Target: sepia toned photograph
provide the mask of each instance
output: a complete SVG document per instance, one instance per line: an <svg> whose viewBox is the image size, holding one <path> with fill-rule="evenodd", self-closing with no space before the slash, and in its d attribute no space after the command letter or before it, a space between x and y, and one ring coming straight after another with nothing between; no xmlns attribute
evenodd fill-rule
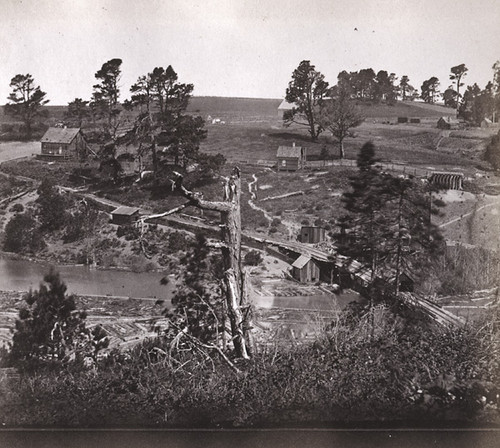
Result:
<svg viewBox="0 0 500 448"><path fill-rule="evenodd" d="M163 446L244 447L498 446L500 423L500 3L494 0L119 0L0 0L0 445L15 448L23 446Z"/></svg>

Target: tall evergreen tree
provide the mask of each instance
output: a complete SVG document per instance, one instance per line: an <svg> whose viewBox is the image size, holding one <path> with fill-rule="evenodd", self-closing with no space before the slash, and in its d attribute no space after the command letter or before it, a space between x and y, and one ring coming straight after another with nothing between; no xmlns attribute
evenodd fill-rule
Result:
<svg viewBox="0 0 500 448"><path fill-rule="evenodd" d="M439 81L437 77L432 77L425 81L424 81L421 87L421 98L427 103L434 104L437 99L439 92Z"/></svg>
<svg viewBox="0 0 500 448"><path fill-rule="evenodd" d="M108 137L114 138L118 125L118 118L120 111L118 100L120 95L120 87L119 82L121 78L121 69L122 59L116 58L108 61L103 64L100 70L95 73L95 77L99 82L93 86L94 91L92 96L92 100L90 106L94 114L99 118L105 119L105 123L104 130Z"/></svg>
<svg viewBox="0 0 500 448"><path fill-rule="evenodd" d="M463 86L462 80L464 76L466 76L468 69L465 65L466 64L461 64L451 68L450 80L455 81L456 89L455 89L457 96L457 103L456 108L458 108L458 104L460 100L461 95L460 94L460 87Z"/></svg>
<svg viewBox="0 0 500 448"><path fill-rule="evenodd" d="M190 161L196 161L200 143L206 136L203 118L185 114L193 88L192 84L179 83L177 74L170 65L166 69L157 66L152 72L138 78L137 82L130 88L132 95L128 107L140 107L140 112L136 119L132 139L139 144L139 157L147 153L151 154L154 175L156 180L160 171L161 159L166 156L174 157L176 165L186 166ZM166 150L159 153L156 148L161 145Z"/></svg>
<svg viewBox="0 0 500 448"><path fill-rule="evenodd" d="M409 76L405 75L401 77L399 87L400 92L402 101L406 101L408 96L408 91L410 86L409 81Z"/></svg>
<svg viewBox="0 0 500 448"><path fill-rule="evenodd" d="M399 292L401 274L407 273L416 278L424 274L432 263L432 259L443 251L443 239L438 226L433 223L432 216L440 215L440 208L445 205L442 201L434 199L435 188L429 184L423 184L411 178L391 177L389 179L393 200L385 205L386 213L390 216L389 225L392 231L387 240L387 257L383 264L390 274L389 277L393 283L395 292Z"/></svg>
<svg viewBox="0 0 500 448"><path fill-rule="evenodd" d="M342 224L349 233L351 237L340 242L339 250L343 254L370 266L373 280L379 271L379 261L384 258L386 254L385 242L389 231L388 226L389 218L383 211L385 204L395 198L386 175L382 173L375 155L375 146L369 141L360 150L357 160L358 173L350 179L351 190L344 193L342 197L342 201L348 214L342 218Z"/></svg>
<svg viewBox="0 0 500 448"><path fill-rule="evenodd" d="M24 123L27 139L31 138L32 132L32 127L37 117L41 115L41 107L50 101L46 98L46 93L41 90L40 86L36 86L34 79L31 74L18 74L11 79L10 86L13 89L8 98L9 102L6 104L5 111L7 114L21 118Z"/></svg>
<svg viewBox="0 0 500 448"><path fill-rule="evenodd" d="M323 130L323 128L318 119L322 103L328 94L328 82L324 81L324 77L310 62L304 59L294 71L285 96L286 101L294 105L292 109L284 114L285 125L289 125L293 123L307 127L312 141L316 141Z"/></svg>
<svg viewBox="0 0 500 448"><path fill-rule="evenodd" d="M358 261L371 268L371 279L372 285L378 278L395 285L396 293L399 289L399 280L402 272L412 273L417 277L428 264L430 257L438 253L442 248L442 238L438 228L432 222L431 216L437 213L442 202L434 200L429 184L425 186L411 179L399 178L381 172L375 157L375 146L371 143L367 143L361 149L357 159L358 173L350 179L351 190L344 193L342 198L347 214L341 221L350 238L340 238L339 250L342 254Z"/></svg>

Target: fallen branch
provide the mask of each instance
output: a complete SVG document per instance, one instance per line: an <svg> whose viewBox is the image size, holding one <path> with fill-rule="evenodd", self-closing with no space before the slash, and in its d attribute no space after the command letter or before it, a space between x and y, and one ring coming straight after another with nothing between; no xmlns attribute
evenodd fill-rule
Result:
<svg viewBox="0 0 500 448"><path fill-rule="evenodd" d="M296 192L292 192L280 195L266 197L260 200L260 202L263 202L271 200L287 198L288 197L296 196L300 195L304 195L306 193L303 191L294 191Z"/></svg>
<svg viewBox="0 0 500 448"><path fill-rule="evenodd" d="M139 218L138 222L144 223L145 221L153 219L161 218L178 212L192 205L193 205L190 200L189 202L183 204L179 206L165 212L157 214L143 216Z"/></svg>
<svg viewBox="0 0 500 448"><path fill-rule="evenodd" d="M13 196L8 197L0 201L0 206L3 206L15 200L20 198L34 190L35 189L30 189L20 193Z"/></svg>

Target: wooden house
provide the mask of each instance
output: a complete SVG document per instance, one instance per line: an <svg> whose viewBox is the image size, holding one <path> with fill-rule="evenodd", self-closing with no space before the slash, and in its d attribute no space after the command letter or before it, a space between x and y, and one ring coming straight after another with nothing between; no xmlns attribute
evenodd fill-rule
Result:
<svg viewBox="0 0 500 448"><path fill-rule="evenodd" d="M304 147L296 146L294 142L292 147L284 146L279 146L277 153L277 171L296 171L303 168L305 166L306 156L306 150Z"/></svg>
<svg viewBox="0 0 500 448"><path fill-rule="evenodd" d="M111 212L112 218L112 223L119 225L126 225L131 224L136 221L139 217L139 208L133 207L124 206L120 206Z"/></svg>
<svg viewBox="0 0 500 448"><path fill-rule="evenodd" d="M313 244L318 243L325 241L326 235L326 229L322 227L310 226L302 226L300 234L300 242L305 243Z"/></svg>
<svg viewBox="0 0 500 448"><path fill-rule="evenodd" d="M88 146L82 133L79 128L50 127L41 139L41 158L60 159L60 160L69 159L82 159L86 157Z"/></svg>
<svg viewBox="0 0 500 448"><path fill-rule="evenodd" d="M319 281L320 279L320 268L318 262L309 256L307 255L301 255L295 261L292 265L293 270L292 273L293 278L303 283Z"/></svg>

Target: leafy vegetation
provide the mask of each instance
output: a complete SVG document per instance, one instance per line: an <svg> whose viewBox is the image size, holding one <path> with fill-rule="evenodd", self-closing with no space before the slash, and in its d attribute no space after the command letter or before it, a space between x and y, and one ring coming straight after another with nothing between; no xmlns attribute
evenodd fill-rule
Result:
<svg viewBox="0 0 500 448"><path fill-rule="evenodd" d="M51 231L58 230L66 224L67 218L67 210L68 202L64 196L60 193L54 183L49 180L43 180L37 191L38 195L37 203L38 205L38 211L37 216L40 222L40 229L43 231Z"/></svg>
<svg viewBox="0 0 500 448"><path fill-rule="evenodd" d="M358 173L351 178L351 189L343 193L342 199L347 213L341 220L342 231L339 237L339 251L346 256L363 263L370 268L372 284L379 277L395 278L395 291L399 292L399 279L404 271L413 276L422 274L432 258L442 252L442 237L438 227L431 220L431 215L438 212L429 192L411 179L397 178L382 172L375 156L375 146L368 142L362 148L357 159Z"/></svg>
<svg viewBox="0 0 500 448"><path fill-rule="evenodd" d="M319 120L319 110L322 103L328 94L328 83L324 80L324 76L311 65L309 61L303 60L294 71L285 96L286 101L293 105L292 109L285 112L284 116L285 124L289 125L293 123L305 126L307 127L312 141L316 141L323 130L323 128Z"/></svg>
<svg viewBox="0 0 500 448"><path fill-rule="evenodd" d="M492 137L486 149L484 156L487 161L496 169L500 169L500 130L499 133Z"/></svg>
<svg viewBox="0 0 500 448"><path fill-rule="evenodd" d="M355 106L351 98L352 93L349 86L340 82L332 91L332 98L324 103L321 113L320 118L323 127L331 132L331 134L338 140L340 150L339 155L341 159L345 157L344 145L343 144L345 138L352 135L351 130L361 124L363 119L359 111Z"/></svg>
<svg viewBox="0 0 500 448"><path fill-rule="evenodd" d="M213 255L206 239L202 234L197 234L195 239L187 249L187 253L181 262L184 268L180 274L179 285L172 298L172 304L173 308L166 311L169 321L169 326L166 331L170 340L180 339L184 332L190 335L203 343L219 343L225 336L223 309L224 297L221 289L223 272L220 256ZM179 340L179 344L183 345L186 341Z"/></svg>
<svg viewBox="0 0 500 448"><path fill-rule="evenodd" d="M38 291L30 291L24 298L26 306L19 311L19 318L16 322L11 346L8 356L10 364L18 367L32 369L38 369L40 363L61 363L68 361L67 357L76 353L83 354L80 347L84 343L84 339L90 334L85 327L84 321L86 317L85 313L76 311L75 297L66 295L67 286L61 281L59 274L52 270L46 276ZM104 336L100 331L94 331L91 335L102 340Z"/></svg>
<svg viewBox="0 0 500 448"><path fill-rule="evenodd" d="M48 103L49 99L46 99L46 93L41 90L40 86L36 86L33 76L29 74L18 74L11 79L10 85L12 91L8 98L9 100L5 108L5 112L9 115L18 117L24 122L24 131L28 140L32 137L32 129L36 119L42 115L42 106Z"/></svg>
<svg viewBox="0 0 500 448"><path fill-rule="evenodd" d="M267 337L251 359L244 360L227 346L221 263L201 236L192 244L183 232L164 231L153 226L144 229L130 228L94 235L99 214L86 204L76 205L45 179L39 189L37 202L12 212L17 213L7 225L4 248L22 253L37 252L43 245L41 231L47 239L62 238L65 244L80 243L80 260L112 266L122 253L129 268L138 271L169 264L179 275L177 288L159 335L127 352L108 351L101 354L106 345L105 331L97 326L89 332L59 276L51 272L39 290L29 294L17 324L9 360L12 364L37 364L17 383L0 379L0 417L8 424L89 426L144 425L167 426L293 424L366 420L444 421L449 420L498 421L499 364L494 356L498 351L498 317L496 309L485 321L454 330L436 328L412 310L387 308L353 309L333 320L315 341L283 346ZM223 169L225 157L214 153L230 132L241 154L247 157L248 148L240 144L241 136L268 156L277 142L297 139L297 134L263 130L258 125L236 131L228 126L213 127L212 155L199 153L206 131L203 119L187 113L192 85L179 83L173 68L157 68L139 79L132 89L133 133L141 157L151 156L155 174L164 178L153 188L148 181L132 186L120 177L120 160L115 154L121 115L127 113L118 103L121 59L113 59L101 67L91 103L76 98L69 107L67 119L84 126L92 119L98 144L114 136L116 140L102 148L107 157L101 165L111 178L104 190L107 196L158 209L178 201L166 179L173 170L181 170L192 185L203 186L207 198L221 192L214 180ZM358 172L351 180L352 190L343 196L350 215L345 222L351 231L341 248L347 254L368 263L378 271L398 274L408 267L422 270L438 243L438 233L430 224L429 213L434 211L427 191L410 179L395 178L377 169L373 145L365 145L358 160ZM322 128L330 130L341 144L361 119L352 114L350 123L337 125L340 114L354 111L354 102L393 104L399 93L395 74L369 69L338 75L349 94L340 99L307 60L295 71L286 96L298 106L288 119L305 119L312 140L318 140ZM306 193L278 205L270 200L267 206L276 217L270 220L243 201L244 224L268 228L269 233L278 233L284 225L286 211L296 206L295 215L308 214L301 222L335 227L340 193L348 184L344 166L326 173L276 178L276 172L259 173L259 183L277 183L272 194L302 189ZM498 258L484 251L461 253L461 248L440 258L442 271L435 270L441 293L457 293L486 285L497 286L498 270L489 268ZM382 133L398 156L408 162L408 154L399 154L403 141L400 131L367 127L361 133ZM413 149L412 156L420 163L430 164L442 159L450 164L461 157L437 154L432 141L427 159ZM477 100L482 94L473 92L465 111L477 120L492 111ZM416 97L407 77L400 82L403 100ZM320 103L332 105L327 122L316 121ZM249 251L242 262L256 266L263 260L259 252ZM426 85L427 101L433 102L438 88L432 77ZM311 147L325 159L328 155L325 140ZM59 184L63 172L48 166L44 167ZM72 174L88 176L90 167L77 166ZM307 104L308 90L316 95L317 103ZM407 141L427 138L410 132ZM92 369L81 361L83 357L92 358ZM488 269L481 268L478 260L489 260ZM384 155L393 161L392 153L384 148ZM252 158L261 157L252 145ZM169 158L176 166L166 167ZM238 157L227 150L227 157Z"/></svg>
<svg viewBox="0 0 500 448"><path fill-rule="evenodd" d="M4 234L3 249L8 252L35 254L46 246L42 234L39 229L37 222L29 211L24 213L16 213L6 225Z"/></svg>
<svg viewBox="0 0 500 448"><path fill-rule="evenodd" d="M221 358L208 358L198 351L172 351L170 342L160 339L148 341L126 353L112 352L89 370L75 363L51 372L23 376L19 382L0 381L0 417L6 426L108 427L113 426L174 427L267 426L304 424L335 425L351 422L387 422L416 425L458 424L484 424L498 422L499 360L490 355L498 350L498 315L490 316L487 322L460 330L435 328L414 316L396 317L384 307L377 310L377 325L374 337L370 337L366 310L352 308L333 322L316 341L297 345L267 345L251 360L239 365L243 373L235 374Z"/></svg>

